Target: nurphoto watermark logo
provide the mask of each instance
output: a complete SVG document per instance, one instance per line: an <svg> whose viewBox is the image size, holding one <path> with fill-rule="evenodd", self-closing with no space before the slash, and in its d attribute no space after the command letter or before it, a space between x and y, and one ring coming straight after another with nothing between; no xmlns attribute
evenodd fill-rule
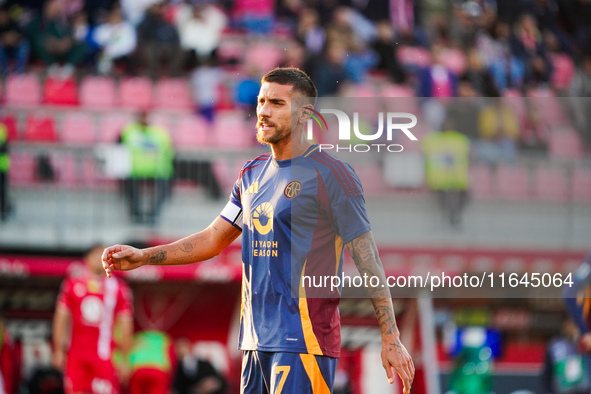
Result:
<svg viewBox="0 0 591 394"><path fill-rule="evenodd" d="M333 132L329 129L328 124L324 115L335 116L338 127L338 144L319 143L319 150L339 152L345 151L362 153L373 152L383 152L398 153L404 150L403 144L393 142L396 134L402 132L410 141L418 141L417 137L410 130L417 125L417 118L414 114L406 112L377 112L377 131L370 133L360 131L360 114L356 111L352 112L352 118L344 111L332 108L323 108L318 111L310 108L310 118L307 122L307 136L308 140L314 140L314 124L317 124L322 132Z"/></svg>

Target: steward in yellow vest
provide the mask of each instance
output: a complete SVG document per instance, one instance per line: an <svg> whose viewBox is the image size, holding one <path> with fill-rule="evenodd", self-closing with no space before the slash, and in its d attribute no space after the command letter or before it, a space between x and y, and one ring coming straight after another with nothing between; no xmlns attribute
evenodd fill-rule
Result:
<svg viewBox="0 0 591 394"><path fill-rule="evenodd" d="M154 224L159 214L162 204L170 193L170 184L173 174L173 168L174 153L170 137L167 131L162 127L148 123L146 112L140 112L137 121L126 126L123 130L121 136L121 141L129 150L131 157L131 174L125 185L129 200L129 205L132 222ZM146 195L141 192L145 189L149 189L153 193ZM150 200L147 204L142 202L145 197Z"/></svg>
<svg viewBox="0 0 591 394"><path fill-rule="evenodd" d="M11 163L8 151L8 129L4 124L0 123L0 221L5 220L9 212L8 189L9 188L8 181L8 175Z"/></svg>

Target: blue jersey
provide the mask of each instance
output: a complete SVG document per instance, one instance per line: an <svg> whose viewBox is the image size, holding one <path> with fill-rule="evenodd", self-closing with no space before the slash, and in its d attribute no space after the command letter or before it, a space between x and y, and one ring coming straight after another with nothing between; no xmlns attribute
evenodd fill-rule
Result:
<svg viewBox="0 0 591 394"><path fill-rule="evenodd" d="M307 276L323 277L341 275L344 245L370 229L360 182L352 167L325 152L320 152L318 145L313 145L302 155L290 160L277 161L268 153L248 162L243 168L230 196L229 209L224 209L221 216L242 229L242 249L243 271L241 321L239 344L241 349L277 352L291 352L338 357L340 350L340 320L338 310L339 290L330 293L330 285L321 289L312 287L309 281L302 286L302 277Z"/></svg>
<svg viewBox="0 0 591 394"><path fill-rule="evenodd" d="M565 286L564 295L567 309L579 329L580 333L587 333L591 331L591 254L589 254L584 261L573 274L573 282L572 286Z"/></svg>

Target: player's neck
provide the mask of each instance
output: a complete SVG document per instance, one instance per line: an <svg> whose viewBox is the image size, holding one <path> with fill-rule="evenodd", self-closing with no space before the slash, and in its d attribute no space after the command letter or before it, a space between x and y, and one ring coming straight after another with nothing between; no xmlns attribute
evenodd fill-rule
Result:
<svg viewBox="0 0 591 394"><path fill-rule="evenodd" d="M311 145L311 143L307 140L302 138L296 137L292 134L292 135L277 143L271 145L271 149L275 160L288 160L299 156L304 154Z"/></svg>

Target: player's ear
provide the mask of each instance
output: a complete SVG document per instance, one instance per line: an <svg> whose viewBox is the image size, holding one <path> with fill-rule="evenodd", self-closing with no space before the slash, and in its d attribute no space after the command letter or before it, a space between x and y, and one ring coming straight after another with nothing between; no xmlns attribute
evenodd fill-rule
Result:
<svg viewBox="0 0 591 394"><path fill-rule="evenodd" d="M313 108L312 104L308 104L301 107L301 109L299 123L303 123L307 122L310 118L312 113Z"/></svg>

